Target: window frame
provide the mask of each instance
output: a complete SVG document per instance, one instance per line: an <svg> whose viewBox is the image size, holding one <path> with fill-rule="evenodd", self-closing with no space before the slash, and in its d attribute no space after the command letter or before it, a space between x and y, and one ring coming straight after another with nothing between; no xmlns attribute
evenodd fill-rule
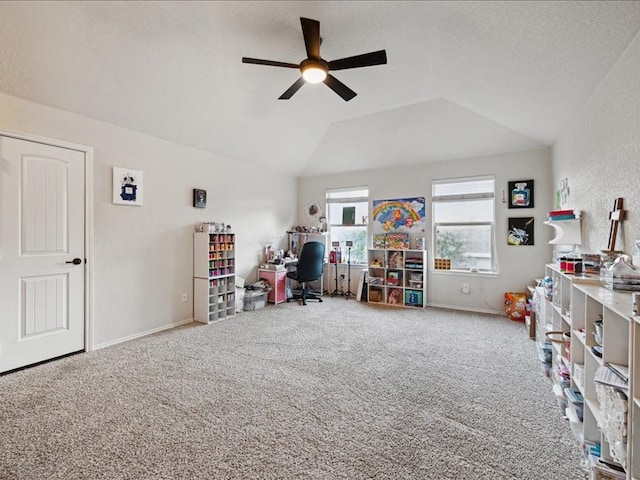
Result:
<svg viewBox="0 0 640 480"><path fill-rule="evenodd" d="M327 189L325 193L325 214L327 218L328 232L328 243L327 247L330 252L333 248L332 243L332 227L349 228L357 229L357 231L364 231L364 238L362 247L363 251L363 255L362 262L356 263L351 262L351 265L361 266L367 264L368 234L368 223L357 222L358 218L356 214L356 222L352 225L344 225L341 217L337 223L330 214L330 205L338 205L363 204L363 205L369 217L369 187L365 185L361 186L337 188ZM347 194L350 192L358 192L360 191L366 191L366 196L331 196L338 194ZM344 257L342 263L346 264L348 259L346 245L340 245Z"/></svg>
<svg viewBox="0 0 640 480"><path fill-rule="evenodd" d="M478 176L437 179L432 180L432 247L433 255L430 263L432 272L443 273L483 275L498 275L498 266L496 236L496 206L495 202L496 196L496 181L494 175L478 175ZM489 227L490 245L490 268L469 267L469 269L453 268L449 270L435 269L434 264L437 249L438 227L477 227ZM436 205L448 202L471 202L491 199L492 212L492 220L470 221L466 222L454 221L436 221ZM469 193L460 193L440 195L435 195L434 191L437 185L471 182L484 180L493 182L493 192Z"/></svg>

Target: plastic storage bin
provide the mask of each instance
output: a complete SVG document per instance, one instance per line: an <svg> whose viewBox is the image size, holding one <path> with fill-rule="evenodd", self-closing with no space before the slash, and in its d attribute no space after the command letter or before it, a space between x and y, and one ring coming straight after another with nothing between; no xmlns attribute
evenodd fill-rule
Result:
<svg viewBox="0 0 640 480"><path fill-rule="evenodd" d="M261 308L265 307L268 293L260 291L254 291L246 290L244 297L244 311L252 311Z"/></svg>

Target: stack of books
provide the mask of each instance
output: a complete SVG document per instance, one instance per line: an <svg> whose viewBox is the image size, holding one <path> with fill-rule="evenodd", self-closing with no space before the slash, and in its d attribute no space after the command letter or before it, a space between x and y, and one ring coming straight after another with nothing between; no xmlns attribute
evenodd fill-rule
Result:
<svg viewBox="0 0 640 480"><path fill-rule="evenodd" d="M567 209L563 210L556 210L548 212L548 221L566 220L573 219L577 218L576 213L573 209Z"/></svg>

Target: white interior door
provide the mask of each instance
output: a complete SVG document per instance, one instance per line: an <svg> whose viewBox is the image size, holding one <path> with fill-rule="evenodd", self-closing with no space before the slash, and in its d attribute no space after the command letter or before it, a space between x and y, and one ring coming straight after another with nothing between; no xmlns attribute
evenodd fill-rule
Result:
<svg viewBox="0 0 640 480"><path fill-rule="evenodd" d="M0 372L6 371L85 349L85 153L78 151L4 136L0 136Z"/></svg>

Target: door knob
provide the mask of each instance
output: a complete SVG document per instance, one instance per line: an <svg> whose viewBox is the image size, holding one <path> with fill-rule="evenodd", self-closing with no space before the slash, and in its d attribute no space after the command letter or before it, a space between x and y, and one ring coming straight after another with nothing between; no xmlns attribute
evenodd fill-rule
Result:
<svg viewBox="0 0 640 480"><path fill-rule="evenodd" d="M65 263L69 264L80 265L82 262L83 261L79 258L75 258L71 261L66 261Z"/></svg>

